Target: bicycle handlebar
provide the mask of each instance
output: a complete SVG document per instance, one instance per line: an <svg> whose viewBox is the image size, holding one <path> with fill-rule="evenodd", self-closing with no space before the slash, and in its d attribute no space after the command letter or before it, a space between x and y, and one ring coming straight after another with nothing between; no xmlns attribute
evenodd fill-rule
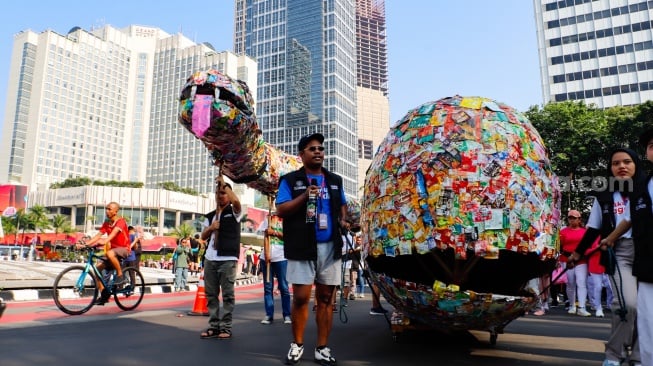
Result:
<svg viewBox="0 0 653 366"><path fill-rule="evenodd" d="M89 255L97 257L101 257L102 256L98 254L104 252L103 247L99 246L86 246L84 241L79 240L76 244L77 245L82 245L82 247L77 249L83 251L90 253L89 254Z"/></svg>

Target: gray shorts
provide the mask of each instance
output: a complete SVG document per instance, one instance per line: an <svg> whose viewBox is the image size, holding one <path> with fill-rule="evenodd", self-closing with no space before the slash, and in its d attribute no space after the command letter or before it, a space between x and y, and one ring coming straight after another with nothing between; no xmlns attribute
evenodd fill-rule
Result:
<svg viewBox="0 0 653 366"><path fill-rule="evenodd" d="M288 260L287 271L286 275L288 283L302 285L310 285L317 283L327 285L341 285L341 259L334 260L333 256L334 252L334 242L317 243L317 261L305 260Z"/></svg>
<svg viewBox="0 0 653 366"><path fill-rule="evenodd" d="M130 253L127 247L114 247L116 248L111 248L119 259L123 259L128 257L130 254Z"/></svg>
<svg viewBox="0 0 653 366"><path fill-rule="evenodd" d="M344 286L350 286L351 284L351 278L350 271L346 269L345 268L344 275Z"/></svg>

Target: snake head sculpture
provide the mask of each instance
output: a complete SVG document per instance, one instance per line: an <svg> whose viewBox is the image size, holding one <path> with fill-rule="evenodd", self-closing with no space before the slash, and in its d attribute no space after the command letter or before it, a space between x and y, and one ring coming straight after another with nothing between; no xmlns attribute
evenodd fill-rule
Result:
<svg viewBox="0 0 653 366"><path fill-rule="evenodd" d="M246 83L232 78L214 69L199 71L190 76L181 91L179 122L190 132L204 143L214 160L214 164L221 167L221 172L236 183L243 183L267 195L273 195L277 193L278 180L280 176L301 167L301 162L297 156L290 155L265 142L257 122L254 107L254 101Z"/></svg>

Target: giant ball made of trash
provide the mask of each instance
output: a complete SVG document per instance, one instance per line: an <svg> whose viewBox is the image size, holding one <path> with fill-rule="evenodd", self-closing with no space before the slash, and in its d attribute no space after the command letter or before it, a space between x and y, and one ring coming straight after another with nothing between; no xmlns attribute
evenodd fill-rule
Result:
<svg viewBox="0 0 653 366"><path fill-rule="evenodd" d="M451 294L468 292L522 296L528 279L541 276L552 269L559 239L560 197L557 178L553 172L541 137L525 116L511 107L488 98L455 96L426 103L410 111L392 127L376 153L366 175L361 212L363 243L373 280L379 284L386 298L394 305L405 310L418 306L442 308L438 301L447 291Z"/></svg>

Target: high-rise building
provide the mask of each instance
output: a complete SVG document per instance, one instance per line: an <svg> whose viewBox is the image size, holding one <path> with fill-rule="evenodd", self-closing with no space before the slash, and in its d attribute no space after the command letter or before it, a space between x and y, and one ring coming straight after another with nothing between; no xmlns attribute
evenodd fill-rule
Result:
<svg viewBox="0 0 653 366"><path fill-rule="evenodd" d="M235 0L234 52L252 57L258 61L258 84L257 117L265 140L290 154L297 154L297 143L301 136L316 132L324 133L326 152L325 167L341 175L344 180L345 192L352 197L357 196L358 184L356 85L356 3L352 0L332 0L326 1L304 0Z"/></svg>
<svg viewBox="0 0 653 366"><path fill-rule="evenodd" d="M108 26L89 31L76 27L64 35L48 30L38 33L27 30L16 35L14 40L0 157L0 181L28 185L32 189L43 188L67 178L86 177L97 180L136 181L145 183L146 187L155 188L159 183L172 182L181 187L194 189L200 193L213 192L216 172L205 147L178 123L179 93L188 76L198 70L214 68L248 83L256 93L256 63L253 59L228 52L216 52L210 44L197 44L181 34L171 35L158 28L134 25L121 29Z"/></svg>
<svg viewBox="0 0 653 366"><path fill-rule="evenodd" d="M583 100L600 108L605 108L618 105L634 105L653 99L653 1L639 0L533 0L534 5L544 103L571 100Z"/></svg>
<svg viewBox="0 0 653 366"><path fill-rule="evenodd" d="M378 147L388 132L389 126L389 115L387 49L385 6L385 0L356 0L356 41L357 63L357 112L358 154L358 189L357 196L361 197L366 172Z"/></svg>
<svg viewBox="0 0 653 366"><path fill-rule="evenodd" d="M246 19L245 15L246 5L245 0L235 0L234 13L234 43L233 52L239 55L245 55L245 49Z"/></svg>
<svg viewBox="0 0 653 366"><path fill-rule="evenodd" d="M217 168L211 166L212 161L208 152L202 143L180 125L177 119L179 108L179 92L190 75L197 70L216 69L234 78L247 82L254 97L256 97L256 62L249 57L237 55L231 52L217 52L208 44L183 44L188 41L179 34L159 41L153 69L152 105L153 104L149 133L150 146L147 157L147 183L151 186L165 182L173 182L182 187L192 187L202 193L214 192L214 178L218 172ZM243 191L235 187L236 192L243 201Z"/></svg>

